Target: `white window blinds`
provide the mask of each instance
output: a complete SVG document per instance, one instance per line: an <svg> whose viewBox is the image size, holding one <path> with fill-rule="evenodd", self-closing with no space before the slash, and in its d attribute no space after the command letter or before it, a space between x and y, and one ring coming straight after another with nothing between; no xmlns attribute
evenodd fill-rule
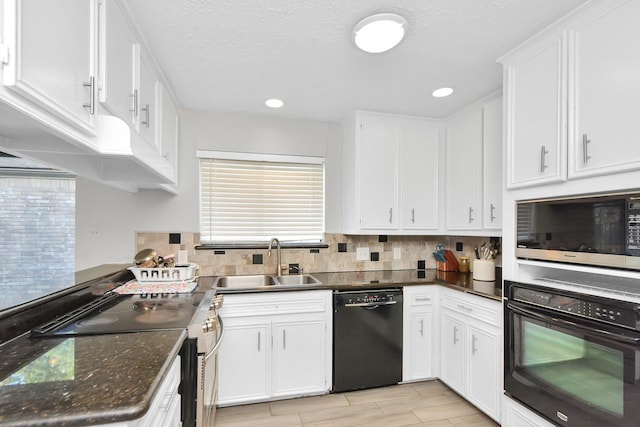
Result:
<svg viewBox="0 0 640 427"><path fill-rule="evenodd" d="M321 159L294 157L295 161L283 160L284 156L276 156L277 161L236 159L232 158L206 158L199 151L200 163L200 223L202 243L265 242L275 236L283 242L322 242L324 229L324 164Z"/></svg>

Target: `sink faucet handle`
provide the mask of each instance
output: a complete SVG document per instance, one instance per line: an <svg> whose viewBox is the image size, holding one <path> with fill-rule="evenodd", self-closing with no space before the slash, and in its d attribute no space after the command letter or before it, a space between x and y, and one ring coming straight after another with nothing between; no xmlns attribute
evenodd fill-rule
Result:
<svg viewBox="0 0 640 427"><path fill-rule="evenodd" d="M300 265L296 263L294 264L289 264L289 273L292 274L303 274L303 268L299 266Z"/></svg>

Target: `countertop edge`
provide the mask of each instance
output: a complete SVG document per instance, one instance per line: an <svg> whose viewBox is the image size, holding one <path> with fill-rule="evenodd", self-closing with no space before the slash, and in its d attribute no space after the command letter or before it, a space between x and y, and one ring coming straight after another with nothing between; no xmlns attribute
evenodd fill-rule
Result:
<svg viewBox="0 0 640 427"><path fill-rule="evenodd" d="M408 286L429 285L439 285L462 292L497 301L502 302L502 295L491 294L451 283L446 280L437 278L429 277L421 278L413 277L400 280L383 279L370 282L366 282L343 280L342 283L325 283L314 285L276 285L264 286L253 288L216 288L217 293L224 294L239 294L250 293L273 292L305 291L312 290L351 290L355 291L360 290L380 288L388 288ZM467 283L472 283L473 279L472 274L466 273L459 273L465 277ZM401 274L417 270L391 270ZM314 276L320 276L334 273L308 273ZM485 283L497 283L502 280L495 280L497 281ZM384 270L379 271L382 274Z"/></svg>

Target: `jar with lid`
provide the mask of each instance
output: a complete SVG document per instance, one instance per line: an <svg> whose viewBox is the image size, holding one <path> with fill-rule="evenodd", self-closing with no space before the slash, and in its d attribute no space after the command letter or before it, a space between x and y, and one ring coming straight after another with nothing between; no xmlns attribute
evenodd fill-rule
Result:
<svg viewBox="0 0 640 427"><path fill-rule="evenodd" d="M469 257L467 256L461 256L458 265L458 271L462 273L469 273L470 269Z"/></svg>

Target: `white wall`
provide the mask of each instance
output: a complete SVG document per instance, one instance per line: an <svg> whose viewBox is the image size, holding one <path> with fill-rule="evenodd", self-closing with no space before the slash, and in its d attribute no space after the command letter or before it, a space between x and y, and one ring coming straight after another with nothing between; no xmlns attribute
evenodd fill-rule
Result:
<svg viewBox="0 0 640 427"><path fill-rule="evenodd" d="M198 205L198 161L195 155L197 149L314 156L325 157L326 195L326 232L339 232L341 228L342 193L341 188L342 131L340 124L324 122L198 111L187 111L182 113L180 120L179 177L179 195L173 195L157 190L144 190L137 194L129 193L78 177L76 189L76 270L81 270L105 263L130 263L135 255L135 232L199 232Z"/></svg>

